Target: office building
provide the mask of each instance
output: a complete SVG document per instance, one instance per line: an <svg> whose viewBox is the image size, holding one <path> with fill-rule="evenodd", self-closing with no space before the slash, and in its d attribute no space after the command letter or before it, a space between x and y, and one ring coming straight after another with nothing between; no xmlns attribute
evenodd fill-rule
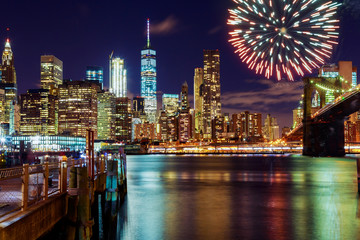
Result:
<svg viewBox="0 0 360 240"><path fill-rule="evenodd" d="M141 117L145 115L145 120L146 118L145 112L144 105L144 98L138 96L133 98L133 107L132 111L134 119L135 118L142 118L144 117Z"/></svg>
<svg viewBox="0 0 360 240"><path fill-rule="evenodd" d="M110 91L103 91L98 93L97 114L98 137L98 139L105 140L115 140L115 128L116 98L114 94L109 92Z"/></svg>
<svg viewBox="0 0 360 240"><path fill-rule="evenodd" d="M203 55L204 68L204 72L203 89L202 88L203 94L203 110L204 132L204 138L211 138L211 121L217 116L221 116L220 87L220 56L218 50L204 50Z"/></svg>
<svg viewBox="0 0 360 240"><path fill-rule="evenodd" d="M181 95L181 111L189 111L190 106L189 108L188 93L188 85L186 81L182 86Z"/></svg>
<svg viewBox="0 0 360 240"><path fill-rule="evenodd" d="M192 137L192 118L190 113L189 112L184 110L185 111L181 111L178 117L178 138L180 143L185 143L189 141Z"/></svg>
<svg viewBox="0 0 360 240"><path fill-rule="evenodd" d="M245 111L240 113L234 114L232 116L230 130L235 133L235 137L238 137L240 141L252 142L259 141L262 137L263 134L262 129L262 115L259 113L250 113L249 111Z"/></svg>
<svg viewBox="0 0 360 240"><path fill-rule="evenodd" d="M52 95L48 89L29 89L26 94L21 94L20 103L20 133L23 135L56 135L57 131L55 123L56 123L56 110L55 106L56 100L56 96Z"/></svg>
<svg viewBox="0 0 360 240"><path fill-rule="evenodd" d="M87 66L86 69L86 78L84 78L88 81L94 81L98 82L101 86L101 89L103 89L103 68L98 66Z"/></svg>
<svg viewBox="0 0 360 240"><path fill-rule="evenodd" d="M135 124L135 141L140 141L144 139L149 140L155 140L156 138L155 129L155 125L154 123L144 122L145 123Z"/></svg>
<svg viewBox="0 0 360 240"><path fill-rule="evenodd" d="M56 57L52 55L42 55L41 58L40 70L41 78L41 88L46 89L54 88L58 88L58 86L62 84L63 80L63 62Z"/></svg>
<svg viewBox="0 0 360 240"><path fill-rule="evenodd" d="M280 137L279 134L279 126L277 123L277 119L273 117L270 116L270 114L268 114L265 120L264 131L264 136L268 141L272 141L277 139Z"/></svg>
<svg viewBox="0 0 360 240"><path fill-rule="evenodd" d="M179 109L179 95L177 94L163 94L162 97L162 108L165 112L168 117L178 115Z"/></svg>
<svg viewBox="0 0 360 240"><path fill-rule="evenodd" d="M4 110L4 121L2 124L2 129L6 135L10 135L15 133L15 127L14 125L15 121L14 116L15 118L15 109L18 102L17 95L17 84L16 73L14 63L14 56L11 47L9 38L5 43L5 47L2 54L1 76L1 80L0 89L4 90L5 95Z"/></svg>
<svg viewBox="0 0 360 240"><path fill-rule="evenodd" d="M124 97L122 98L116 98L116 102L115 121L115 137L117 141L128 143L131 142L132 128L131 130L132 124L132 116L131 105L131 101L128 97Z"/></svg>
<svg viewBox="0 0 360 240"><path fill-rule="evenodd" d="M87 128L94 130L94 135L97 139L97 93L100 89L99 85L88 81L73 81L69 80L60 85L59 86L59 108L58 119L59 125L59 134L63 135L78 136L86 137Z"/></svg>
<svg viewBox="0 0 360 240"><path fill-rule="evenodd" d="M160 140L164 142L167 142L168 140L168 116L167 116L165 111L163 109L160 113L159 120L158 125L159 123L159 128Z"/></svg>
<svg viewBox="0 0 360 240"><path fill-rule="evenodd" d="M145 48L141 52L141 95L145 100L145 112L147 116L147 120L151 123L155 123L156 119L157 106L157 102L156 93L157 89L156 84L157 84L156 61L156 51L151 47L150 42L149 19L147 19L147 43Z"/></svg>
<svg viewBox="0 0 360 240"><path fill-rule="evenodd" d="M110 68L109 77L109 81L110 87L109 89L111 93L115 94L116 97L127 97L127 74L124 63L124 60L118 57L114 57L112 52L109 58L109 70Z"/></svg>
<svg viewBox="0 0 360 240"><path fill-rule="evenodd" d="M201 139L201 136L204 131L203 128L203 122L202 113L203 109L202 104L203 101L202 96L201 86L203 85L203 74L204 76L203 68L195 68L194 79L194 130L195 128L194 137L196 139Z"/></svg>

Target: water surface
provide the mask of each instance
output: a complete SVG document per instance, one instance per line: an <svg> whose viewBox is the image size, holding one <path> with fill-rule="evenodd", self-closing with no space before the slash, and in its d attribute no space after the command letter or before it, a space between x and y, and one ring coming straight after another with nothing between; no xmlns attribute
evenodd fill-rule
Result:
<svg viewBox="0 0 360 240"><path fill-rule="evenodd" d="M356 169L356 160L343 158L311 158L300 156L256 156L206 155L202 156L150 155L128 156L128 195L120 210L117 220L117 229L112 232L114 239L268 239L360 239L359 218Z"/></svg>

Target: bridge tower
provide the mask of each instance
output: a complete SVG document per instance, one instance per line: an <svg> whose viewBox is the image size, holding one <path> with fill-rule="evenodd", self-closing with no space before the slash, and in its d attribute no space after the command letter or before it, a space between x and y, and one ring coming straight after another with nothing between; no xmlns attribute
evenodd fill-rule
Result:
<svg viewBox="0 0 360 240"><path fill-rule="evenodd" d="M342 87L342 83L343 79L340 77L333 78L321 77L303 77L304 87L304 100L303 135L303 155L312 156L345 156L344 143L344 118L334 118L323 120L316 120L312 118L311 109L312 94L315 90L319 93L320 99L320 109L325 106L325 98L326 92L331 91L337 99L344 91Z"/></svg>

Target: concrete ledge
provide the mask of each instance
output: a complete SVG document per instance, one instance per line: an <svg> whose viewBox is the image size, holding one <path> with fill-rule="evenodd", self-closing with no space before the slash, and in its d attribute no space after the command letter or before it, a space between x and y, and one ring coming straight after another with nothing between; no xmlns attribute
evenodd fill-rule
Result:
<svg viewBox="0 0 360 240"><path fill-rule="evenodd" d="M25 211L21 211L10 215L0 223L0 240L21 240L29 240L36 239L48 231L62 218L67 214L67 194L65 193L49 198L49 199L29 208Z"/></svg>

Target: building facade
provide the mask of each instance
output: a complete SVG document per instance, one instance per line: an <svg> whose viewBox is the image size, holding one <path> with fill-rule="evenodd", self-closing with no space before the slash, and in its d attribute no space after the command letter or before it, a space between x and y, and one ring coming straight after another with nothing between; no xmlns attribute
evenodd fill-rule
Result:
<svg viewBox="0 0 360 240"><path fill-rule="evenodd" d="M115 137L117 141L124 142L128 143L131 142L132 128L132 116L131 105L131 101L129 98L125 97L123 98L116 98L115 125Z"/></svg>
<svg viewBox="0 0 360 240"><path fill-rule="evenodd" d="M95 139L97 136L97 93L100 89L99 85L88 81L64 81L64 83L59 86L59 112L58 114L59 134L63 135L78 136L86 137L87 128L94 130Z"/></svg>
<svg viewBox="0 0 360 240"><path fill-rule="evenodd" d="M147 44L145 48L141 52L141 95L145 100L145 112L147 116L147 120L151 123L155 123L156 119L157 105L157 100L156 96L157 86L156 57L156 51L152 48L150 44L149 29L149 19L147 19Z"/></svg>
<svg viewBox="0 0 360 240"><path fill-rule="evenodd" d="M186 81L182 86L181 95L181 111L188 111L190 107L189 105L188 94L188 85Z"/></svg>
<svg viewBox="0 0 360 240"><path fill-rule="evenodd" d="M273 117L270 116L270 114L268 114L265 120L264 131L264 136L268 141L272 141L277 139L280 137L279 132L279 126L277 123L277 119Z"/></svg>
<svg viewBox="0 0 360 240"><path fill-rule="evenodd" d="M23 135L55 135L58 133L58 129L56 127L56 96L52 95L48 89L32 89L27 91L25 94L21 94L20 103L20 133Z"/></svg>
<svg viewBox="0 0 360 240"><path fill-rule="evenodd" d="M98 93L97 112L97 117L98 135L98 139L105 140L115 140L115 124L116 102L116 98L114 94L109 92L110 91L103 91Z"/></svg>
<svg viewBox="0 0 360 240"><path fill-rule="evenodd" d="M118 57L113 57L113 52L110 56L109 61L109 81L110 87L109 89L111 93L115 94L116 97L127 97L127 74L124 63L124 59L122 59Z"/></svg>
<svg viewBox="0 0 360 240"><path fill-rule="evenodd" d="M46 89L54 88L58 88L58 86L62 84L63 80L63 62L53 55L42 55L41 58L40 68L41 88Z"/></svg>
<svg viewBox="0 0 360 240"><path fill-rule="evenodd" d="M221 115L221 109L220 94L221 96L220 87L220 57L219 50L204 50L203 55L204 68L204 72L203 89L202 88L203 96L203 110L204 132L204 138L211 138L211 123L214 118Z"/></svg>
<svg viewBox="0 0 360 240"><path fill-rule="evenodd" d="M15 68L14 63L14 56L11 47L9 38L5 43L5 47L3 51L2 57L1 74L1 80L0 89L3 89L5 93L4 112L4 121L1 125L2 127L2 131L7 135L11 135L15 133L15 109L18 103L17 92L17 81Z"/></svg>
<svg viewBox="0 0 360 240"><path fill-rule="evenodd" d="M203 123L202 113L203 109L202 102L203 102L202 95L201 87L203 83L203 79L204 75L203 68L195 68L194 79L194 138L197 139L201 139L201 136L204 131L203 126L204 121Z"/></svg>
<svg viewBox="0 0 360 240"><path fill-rule="evenodd" d="M179 95L177 94L163 94L162 97L162 108L165 112L168 117L174 116L178 115L179 109Z"/></svg>
<svg viewBox="0 0 360 240"><path fill-rule="evenodd" d="M98 82L101 86L101 89L103 89L103 68L98 66L87 66L86 69L86 78L84 78L88 81L94 81Z"/></svg>

